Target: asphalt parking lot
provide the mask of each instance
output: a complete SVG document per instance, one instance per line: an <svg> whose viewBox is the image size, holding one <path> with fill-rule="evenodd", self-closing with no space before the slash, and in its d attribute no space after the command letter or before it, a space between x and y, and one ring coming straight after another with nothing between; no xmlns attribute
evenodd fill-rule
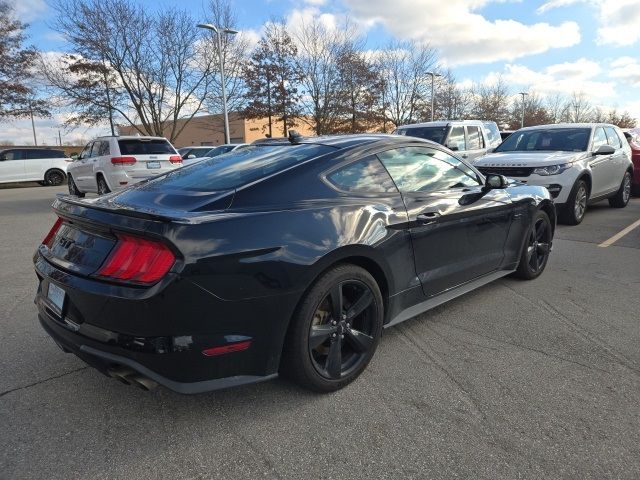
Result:
<svg viewBox="0 0 640 480"><path fill-rule="evenodd" d="M283 380L195 396L182 396L161 388L147 393L111 380L56 347L37 322L33 298L37 284L30 256L55 220L48 205L63 187L0 188L0 479L46 478L139 478L469 478L473 479L558 478L640 478L640 226L606 248L599 245L640 218L640 198L633 199L626 209L610 209L606 201L590 209L581 226L559 226L550 262L544 275L531 283L506 278L386 331L370 367L353 385L330 395L313 394Z"/></svg>

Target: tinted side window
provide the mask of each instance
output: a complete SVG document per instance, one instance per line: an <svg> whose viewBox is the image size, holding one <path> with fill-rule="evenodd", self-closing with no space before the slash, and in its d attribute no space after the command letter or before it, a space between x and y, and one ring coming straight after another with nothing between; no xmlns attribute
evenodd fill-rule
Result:
<svg viewBox="0 0 640 480"><path fill-rule="evenodd" d="M99 141L95 141L92 146L90 156L92 157L96 157L100 155L101 142Z"/></svg>
<svg viewBox="0 0 640 480"><path fill-rule="evenodd" d="M467 126L467 150L475 150L483 148L483 141L481 136L479 127L473 126Z"/></svg>
<svg viewBox="0 0 640 480"><path fill-rule="evenodd" d="M13 150L9 150L4 153L5 159L8 160L21 160L25 159L25 151L23 150L19 150L15 149Z"/></svg>
<svg viewBox="0 0 640 480"><path fill-rule="evenodd" d="M377 154L399 189L404 192L425 192L477 186L479 182L473 171L453 157L437 150L424 147L404 147Z"/></svg>
<svg viewBox="0 0 640 480"><path fill-rule="evenodd" d="M466 146L464 130L464 126L455 126L451 128L447 144L448 148L449 148L455 151L462 151L466 150Z"/></svg>
<svg viewBox="0 0 640 480"><path fill-rule="evenodd" d="M593 139L593 150L595 150L601 146L607 144L607 138L604 131L602 127L598 127L595 131Z"/></svg>
<svg viewBox="0 0 640 480"><path fill-rule="evenodd" d="M387 172L378 159L374 155L349 164L327 175L327 180L339 189L344 191L370 193L386 193L397 192L395 185Z"/></svg>
<svg viewBox="0 0 640 480"><path fill-rule="evenodd" d="M24 153L26 153L26 158L27 160L40 159L51 158L47 155L48 151L44 150L38 150L34 149L32 150L28 150Z"/></svg>
<svg viewBox="0 0 640 480"><path fill-rule="evenodd" d="M107 141L101 141L100 144L98 151L98 155L101 156L110 155L110 151L109 142Z"/></svg>
<svg viewBox="0 0 640 480"><path fill-rule="evenodd" d="M606 127L605 129L608 140L608 144L614 147L615 148L620 148L622 145L620 139L617 134L613 127Z"/></svg>

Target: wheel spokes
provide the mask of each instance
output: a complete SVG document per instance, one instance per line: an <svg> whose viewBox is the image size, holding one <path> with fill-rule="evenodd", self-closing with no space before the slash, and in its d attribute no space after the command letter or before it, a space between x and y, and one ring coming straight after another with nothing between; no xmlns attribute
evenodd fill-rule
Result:
<svg viewBox="0 0 640 480"><path fill-rule="evenodd" d="M338 322L342 319L343 309L342 287L342 283L339 283L331 289L329 294L331 303L331 314L334 321Z"/></svg>
<svg viewBox="0 0 640 480"><path fill-rule="evenodd" d="M361 314L366 308L370 306L373 301L373 296L370 290L367 289L349 309L346 313L346 319L351 320Z"/></svg>
<svg viewBox="0 0 640 480"><path fill-rule="evenodd" d="M342 347L343 339L340 337L336 337L331 343L325 366L327 372L332 379L336 379L340 378L342 369Z"/></svg>
<svg viewBox="0 0 640 480"><path fill-rule="evenodd" d="M549 250L549 244L547 243L538 243L538 247L537 245L538 250L538 254L543 255L544 255L548 254Z"/></svg>
<svg viewBox="0 0 640 480"><path fill-rule="evenodd" d="M366 334L360 331L352 329L348 329L346 333L346 337L355 350L359 353L364 353L370 349L373 343L373 337Z"/></svg>
<svg viewBox="0 0 640 480"><path fill-rule="evenodd" d="M331 335L337 331L337 327L333 325L316 325L312 326L310 335L309 340L309 345L311 349L315 349L326 341Z"/></svg>

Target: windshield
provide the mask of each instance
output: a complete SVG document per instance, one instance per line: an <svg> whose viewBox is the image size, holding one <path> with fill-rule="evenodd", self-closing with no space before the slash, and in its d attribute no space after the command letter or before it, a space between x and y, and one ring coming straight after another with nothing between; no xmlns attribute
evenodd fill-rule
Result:
<svg viewBox="0 0 640 480"><path fill-rule="evenodd" d="M232 189L270 175L300 162L314 158L334 150L334 148L322 145L301 144L299 145L256 145L237 150L216 158L206 159L173 171L152 182L152 186L164 189L180 189L207 192L219 191Z"/></svg>
<svg viewBox="0 0 640 480"><path fill-rule="evenodd" d="M172 154L177 153L169 142L164 139L122 139L117 141L122 155L142 155L165 154Z"/></svg>
<svg viewBox="0 0 640 480"><path fill-rule="evenodd" d="M502 144L495 149L495 152L526 151L570 151L574 152L587 150L591 130L588 128L552 128L548 129L535 129L518 131L512 134L504 140Z"/></svg>
<svg viewBox="0 0 640 480"><path fill-rule="evenodd" d="M399 135L411 136L426 139L444 145L448 128L447 126L440 126L434 127L406 127L398 128L395 133Z"/></svg>

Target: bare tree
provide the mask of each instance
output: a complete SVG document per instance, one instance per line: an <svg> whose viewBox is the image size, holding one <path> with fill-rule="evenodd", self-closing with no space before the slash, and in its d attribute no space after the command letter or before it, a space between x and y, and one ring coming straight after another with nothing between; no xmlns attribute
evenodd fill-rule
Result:
<svg viewBox="0 0 640 480"><path fill-rule="evenodd" d="M535 92L531 92L525 97L524 104L524 126L530 126L554 123L550 114L542 98ZM509 128L515 130L520 129L522 118L522 109L523 103L522 96L518 95L514 100L511 106L508 123Z"/></svg>
<svg viewBox="0 0 640 480"><path fill-rule="evenodd" d="M558 123L564 120L563 118L565 110L566 98L562 95L558 93L546 97L544 104L549 118L549 123Z"/></svg>
<svg viewBox="0 0 640 480"><path fill-rule="evenodd" d="M589 122L593 115L593 108L584 93L580 92L581 93L574 92L567 101L564 108L563 121L575 123Z"/></svg>
<svg viewBox="0 0 640 480"><path fill-rule="evenodd" d="M342 59L347 58L348 53L355 50L356 35L354 27L345 18L341 27L335 28L328 27L315 16L310 22L301 24L294 34L298 47L298 53L296 57L297 67L301 75L301 106L304 120L320 135L332 132L337 128L341 107L340 91L341 87L341 76L340 63Z"/></svg>
<svg viewBox="0 0 640 480"><path fill-rule="evenodd" d="M172 142L196 114L201 111L211 92L213 57L200 40L202 35L194 26L195 22L184 10L171 9L157 13L151 13L131 0L58 0L54 7L57 12L56 29L67 37L75 55L56 65L42 63L43 71L50 84L67 102L68 106L80 111L78 121L98 123L106 108L116 113L119 119L133 126L141 134L166 135Z"/></svg>
<svg viewBox="0 0 640 480"><path fill-rule="evenodd" d="M411 41L409 42L392 42L380 52L378 62L378 70L384 85L383 92L385 107L385 117L397 126L414 122L422 117L426 104L430 98L431 80L427 73L437 68L437 58L436 51L426 44Z"/></svg>
<svg viewBox="0 0 640 480"><path fill-rule="evenodd" d="M473 86L471 90L473 99L472 115L478 119L495 121L499 126L507 124L509 119L510 93L507 85L502 78L498 78L493 84L477 84Z"/></svg>
<svg viewBox="0 0 640 480"><path fill-rule="evenodd" d="M469 91L459 86L452 72L448 69L437 83L437 87L435 93L435 118L444 119L463 119L469 115L472 101L471 95Z"/></svg>
<svg viewBox="0 0 640 480"><path fill-rule="evenodd" d="M27 26L15 18L13 8L4 0L0 0L0 119L10 117L23 117L33 114L37 116L49 116L46 102L40 99L34 99L33 86L29 83L32 75L37 53L33 47L23 47L26 38L25 31Z"/></svg>
<svg viewBox="0 0 640 480"><path fill-rule="evenodd" d="M227 107L230 112L238 112L243 110L246 105L244 69L252 47L247 37L236 35L224 35L221 39L225 78L225 88L227 100ZM206 109L212 113L221 113L223 109L220 82L218 44L214 32L210 32L208 37L204 41L203 53L206 57L205 60L213 58L213 72L210 81L210 89L211 93L206 102ZM207 22L222 28L238 29L237 15L228 0L210 0L207 15ZM225 127L221 118L219 131L223 132Z"/></svg>

